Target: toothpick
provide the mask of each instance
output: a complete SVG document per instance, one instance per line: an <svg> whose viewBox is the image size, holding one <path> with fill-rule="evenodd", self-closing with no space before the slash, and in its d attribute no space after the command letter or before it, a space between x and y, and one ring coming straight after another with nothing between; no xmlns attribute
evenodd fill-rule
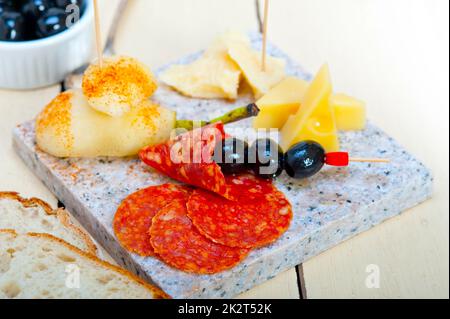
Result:
<svg viewBox="0 0 450 319"><path fill-rule="evenodd" d="M266 60L267 42L268 22L269 4L269 0L265 0L264 12L264 16L263 35L263 39L262 58L262 71L265 72L266 70Z"/></svg>
<svg viewBox="0 0 450 319"><path fill-rule="evenodd" d="M374 158L349 158L349 161L351 162L355 162L372 163L390 163L391 161L390 159Z"/></svg>
<svg viewBox="0 0 450 319"><path fill-rule="evenodd" d="M100 67L103 67L103 49L100 25L100 15L98 5L98 0L94 0L94 4L95 22L96 42L98 61Z"/></svg>

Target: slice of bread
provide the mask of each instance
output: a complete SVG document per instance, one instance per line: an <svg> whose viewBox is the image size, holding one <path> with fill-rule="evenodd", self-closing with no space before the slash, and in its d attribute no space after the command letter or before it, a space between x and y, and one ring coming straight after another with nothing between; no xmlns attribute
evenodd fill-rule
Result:
<svg viewBox="0 0 450 319"><path fill-rule="evenodd" d="M151 299L170 298L166 294L157 288L146 283L130 273L122 269L104 262L90 254L84 252L60 239L47 234L18 234L12 230L0 230L0 299L24 299L45 298L68 299L120 299L124 298L137 299Z"/></svg>
<svg viewBox="0 0 450 319"><path fill-rule="evenodd" d="M49 204L37 198L25 199L13 192L0 192L0 229L13 229L18 233L47 233L62 239L67 242L90 254L96 254L97 248L91 239L89 235L79 228L73 225L67 212L63 209L53 210Z"/></svg>

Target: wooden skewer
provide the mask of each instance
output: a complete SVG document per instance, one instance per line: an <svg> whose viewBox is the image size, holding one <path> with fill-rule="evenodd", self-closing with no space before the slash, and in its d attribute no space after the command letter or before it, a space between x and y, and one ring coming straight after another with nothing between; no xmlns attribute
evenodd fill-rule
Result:
<svg viewBox="0 0 450 319"><path fill-rule="evenodd" d="M262 71L265 72L266 70L266 60L267 42L268 22L269 4L269 0L265 0L264 13L263 35L263 39L262 58Z"/></svg>
<svg viewBox="0 0 450 319"><path fill-rule="evenodd" d="M351 162L355 162L372 163L390 163L391 161L390 159L374 158L349 158L349 161Z"/></svg>
<svg viewBox="0 0 450 319"><path fill-rule="evenodd" d="M260 34L263 34L263 20L261 15L260 4L260 0L255 0L256 13L258 25L258 29Z"/></svg>
<svg viewBox="0 0 450 319"><path fill-rule="evenodd" d="M94 4L95 22L96 42L97 51L99 66L103 67L103 52L102 46L103 48L102 41L100 25L100 17L98 4L98 0L94 0Z"/></svg>

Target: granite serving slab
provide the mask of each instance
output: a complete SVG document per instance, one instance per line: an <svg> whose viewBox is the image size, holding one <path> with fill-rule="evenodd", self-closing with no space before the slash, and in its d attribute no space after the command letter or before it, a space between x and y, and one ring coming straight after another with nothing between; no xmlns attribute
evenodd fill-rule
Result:
<svg viewBox="0 0 450 319"><path fill-rule="evenodd" d="M214 275L193 275L182 272L168 266L156 258L144 258L128 252L122 248L116 239L112 227L112 221L119 203L129 194L142 188L172 181L149 168L135 158L58 159L39 150L36 146L33 121L18 126L14 131L13 138L14 148L23 160L118 263L145 279L158 285L174 298L230 298L255 286L364 231L428 199L432 193L432 177L428 169L386 134L370 123L365 131L341 133L342 149L347 150L354 156L385 157L392 159L391 164L354 164L346 168L326 168L319 174L308 180L296 181L283 174L276 182L277 187L286 194L293 206L294 218L288 231L274 244L254 251L241 264L230 270ZM197 100L184 97L162 85L153 99L177 111L180 118L192 118L205 119L215 117L235 107L251 102L251 94L243 92L239 100L234 103L216 100ZM306 79L311 79L297 64L275 47L269 45L269 54L287 59L288 73ZM239 137L239 128L251 126L249 120L229 127ZM256 48L261 46L260 37L254 35L251 41ZM177 62L186 63L196 58L196 54Z"/></svg>

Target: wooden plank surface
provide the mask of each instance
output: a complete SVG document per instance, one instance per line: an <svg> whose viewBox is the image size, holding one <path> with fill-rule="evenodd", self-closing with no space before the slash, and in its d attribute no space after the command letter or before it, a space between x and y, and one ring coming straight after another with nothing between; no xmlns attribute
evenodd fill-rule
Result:
<svg viewBox="0 0 450 319"><path fill-rule="evenodd" d="M14 127L25 119L33 119L43 107L55 96L59 93L59 85L32 91L10 91L0 90L0 191L13 191L20 192L23 196L32 197L38 197L54 205L58 202L51 193L29 169L25 165L12 149L12 137L11 132Z"/></svg>
<svg viewBox="0 0 450 319"><path fill-rule="evenodd" d="M421 159L431 168L435 176L435 195L433 199L422 205L309 261L303 265L308 298L335 298L448 297L449 285L448 271L449 251L448 213L449 209L448 168L449 159L448 120L449 113L448 86L448 1L400 0L339 0L289 1L289 11L282 9L284 0L273 4L274 13L272 35L276 43L301 62L309 70L317 69L324 61L329 61L336 90L346 92L362 98L368 102L369 117ZM368 289L364 283L368 275L366 268L373 264L378 265L380 270L380 289ZM292 33L287 31L282 19L290 20L298 40L295 44L292 40Z"/></svg>
<svg viewBox="0 0 450 319"><path fill-rule="evenodd" d="M237 299L299 299L300 297L299 288L298 284L295 270L291 269L278 275L278 276L255 288L247 292L240 295Z"/></svg>
<svg viewBox="0 0 450 319"><path fill-rule="evenodd" d="M278 0L271 3L270 39L312 72L326 60L330 63L336 89L365 99L368 103L370 118L397 139L431 168L436 176L436 194L432 200L305 263L302 270L308 298L448 297L448 242L448 178L449 174L448 107L448 0L339 0ZM118 52L135 56L154 68L205 47L215 35L227 29L254 30L256 26L253 0L132 0L121 27L116 48ZM38 196L56 205L56 200L21 162L11 149L11 129L15 124L31 118L59 91L59 85L41 90L28 92L0 91L0 190L17 190L28 196ZM241 296L248 298L300 298L296 270L292 269ZM101 0L103 33L105 35L117 0ZM368 289L366 285L367 270L373 271L373 264L380 270L380 288Z"/></svg>

